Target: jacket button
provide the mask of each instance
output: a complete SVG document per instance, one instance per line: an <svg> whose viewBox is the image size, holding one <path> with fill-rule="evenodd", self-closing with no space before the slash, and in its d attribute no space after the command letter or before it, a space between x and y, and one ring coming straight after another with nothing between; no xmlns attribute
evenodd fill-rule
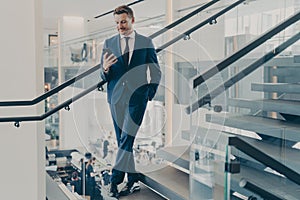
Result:
<svg viewBox="0 0 300 200"><path fill-rule="evenodd" d="M124 87L125 83L125 82L123 82L122 84Z"/></svg>

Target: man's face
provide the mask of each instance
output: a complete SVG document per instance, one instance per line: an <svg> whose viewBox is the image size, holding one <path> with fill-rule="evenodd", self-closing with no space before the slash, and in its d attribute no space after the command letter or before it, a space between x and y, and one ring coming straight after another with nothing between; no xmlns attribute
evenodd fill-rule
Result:
<svg viewBox="0 0 300 200"><path fill-rule="evenodd" d="M124 13L117 15L118 14L114 15L114 16L117 27L118 32L122 35L124 35L126 36L130 34L133 30L134 18L129 18L127 14L125 13Z"/></svg>

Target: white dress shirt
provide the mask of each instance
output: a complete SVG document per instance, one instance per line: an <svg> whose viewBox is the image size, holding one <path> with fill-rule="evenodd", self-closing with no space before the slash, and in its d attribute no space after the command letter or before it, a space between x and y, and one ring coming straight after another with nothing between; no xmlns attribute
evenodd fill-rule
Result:
<svg viewBox="0 0 300 200"><path fill-rule="evenodd" d="M121 49L122 54L123 54L125 50L126 40L125 42L125 37L129 37L128 43L129 47L129 60L128 62L129 64L133 53L134 48L135 36L135 31L133 31L130 35L126 36L122 35L120 35L120 39Z"/></svg>

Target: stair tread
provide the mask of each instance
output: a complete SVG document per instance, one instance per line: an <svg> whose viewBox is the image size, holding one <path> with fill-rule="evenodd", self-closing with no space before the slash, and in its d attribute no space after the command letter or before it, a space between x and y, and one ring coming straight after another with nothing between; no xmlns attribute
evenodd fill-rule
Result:
<svg viewBox="0 0 300 200"><path fill-rule="evenodd" d="M257 170L247 166L241 165L241 173L232 175L231 186L232 190L243 193L246 191L239 186L239 181L243 178L245 178L258 186L275 195L281 198L286 199L295 199L299 196L300 186L299 186L285 178L273 174L268 172L262 171ZM275 152L281 147L275 147L272 153L271 145L263 143L263 142L248 138L243 137L243 139L250 144L269 154L274 157L278 156L279 152ZM295 158L298 154L299 150L293 149L286 149L285 152L289 159ZM174 174L170 174L162 175L159 173L157 173L156 176L162 178L166 176L174 176ZM178 152L179 148L184 149L184 147L180 147L177 149L175 148L172 149L168 148L169 152ZM231 134L222 133L227 137L232 137ZM176 180L172 180L171 182L176 182Z"/></svg>
<svg viewBox="0 0 300 200"><path fill-rule="evenodd" d="M128 196L123 196L118 199L123 200L142 200L140 199L147 200L163 200L167 199L163 197L153 191L147 187L145 185L141 184L141 190L140 192L136 192Z"/></svg>
<svg viewBox="0 0 300 200"><path fill-rule="evenodd" d="M295 93L300 94L300 83L252 83L251 86L251 90L254 91L272 92L283 93Z"/></svg>
<svg viewBox="0 0 300 200"><path fill-rule="evenodd" d="M232 106L247 108L255 110L272 111L280 113L282 113L300 116L300 101L292 100L272 99L252 100L237 98L233 98L235 99L229 99L228 103L231 107Z"/></svg>
<svg viewBox="0 0 300 200"><path fill-rule="evenodd" d="M189 170L189 156L190 148L187 146L173 146L171 147L166 147L161 149L157 151L157 156L175 164L187 170Z"/></svg>
<svg viewBox="0 0 300 200"><path fill-rule="evenodd" d="M189 175L177 169L167 165L153 165L151 166L147 165L147 170L146 172L144 168L139 169L140 173L144 176L143 177L141 181L146 185L164 196L170 199L189 199ZM151 169L153 170L148 170Z"/></svg>
<svg viewBox="0 0 300 200"><path fill-rule="evenodd" d="M300 140L300 125L295 123L274 119L262 117L246 115L240 116L242 115L222 114L206 114L206 121L209 122L227 126L241 129L255 132L274 137L280 138L284 138L287 140L299 142Z"/></svg>
<svg viewBox="0 0 300 200"><path fill-rule="evenodd" d="M201 138L206 138L206 144L208 140L212 142L214 142L218 140L222 143L224 143L224 139L223 138L234 136L241 138L243 140L254 147L265 153L279 162L280 162L288 167L293 170L300 174L300 160L295 158L299 157L300 151L299 149L292 148L286 145L277 146L277 145L272 144L256 139L240 135L237 135L225 132L221 132L217 130L210 130L210 132L212 132L216 133L220 135L219 137L214 134L206 134L206 132L200 132L196 135ZM259 162L247 155L241 152L236 152L238 156L251 161L260 163ZM200 145L202 145L197 140L193 143ZM216 139L216 137L220 138L221 139ZM219 149L222 150L224 149Z"/></svg>
<svg viewBox="0 0 300 200"><path fill-rule="evenodd" d="M289 76L293 76L297 77L300 71L299 64L300 63L295 63L299 65L297 66L292 66L278 67L275 69L273 69L273 75L276 76L285 76L285 77Z"/></svg>
<svg viewBox="0 0 300 200"><path fill-rule="evenodd" d="M231 177L236 180L233 184L233 188L237 188L241 186L237 185L242 178L249 180L256 185L274 195L282 199L296 200L299 199L300 193L300 186L292 182L285 178L266 172L260 171L256 169L241 165L241 171L239 174L235 174Z"/></svg>
<svg viewBox="0 0 300 200"><path fill-rule="evenodd" d="M281 68L294 67L299 67L299 63L295 62L295 56L287 56L285 57L276 57L272 59L265 64L265 66L270 67L274 68L272 67L276 66Z"/></svg>
<svg viewBox="0 0 300 200"><path fill-rule="evenodd" d="M295 199L299 196L300 190L300 186L289 180L285 178L275 174L263 171L266 167L260 163L260 169L247 166L250 163L248 162L240 164L241 169L240 173L236 174L232 174L231 185L232 190L239 192L242 194L249 195L243 188L240 188L239 183L242 178L245 178L249 180L262 188L275 195L284 199ZM252 138L248 138L241 136L236 136L237 137L242 137L242 141L243 140L251 145L256 148L267 154L271 157L280 162L280 151L279 153L280 147L274 146ZM291 168L295 171L299 173L299 162L294 158L297 158L299 154L299 150L290 148L284 150L286 160L282 162L286 166ZM219 141L218 145L213 145L215 149L217 146L221 152L225 150L223 149L228 142L230 137L236 137L234 135L222 132L220 132ZM249 157L251 161L255 160L242 152L232 149L232 154L237 156L241 158ZM211 138L214 142L216 137L216 136L202 132L202 135L198 135L207 139ZM212 147L208 148L202 148L205 146L199 146L199 149L209 151L210 153L217 154L217 156L221 156L217 152L212 150ZM202 166L196 166L200 169L204 169ZM291 166L296 163L293 169ZM207 167L211 170L214 167ZM223 155L224 161L225 163L225 155ZM216 173L214 176L216 177Z"/></svg>

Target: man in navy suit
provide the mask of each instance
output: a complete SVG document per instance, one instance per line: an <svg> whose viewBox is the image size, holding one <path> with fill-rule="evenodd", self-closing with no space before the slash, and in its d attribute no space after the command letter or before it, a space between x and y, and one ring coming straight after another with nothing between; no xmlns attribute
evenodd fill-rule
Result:
<svg viewBox="0 0 300 200"><path fill-rule="evenodd" d="M134 15L132 9L124 5L115 9L113 14L119 34L108 39L104 42L101 60L102 65L100 74L103 80L107 81L107 95L115 130L118 148L115 164L112 171L111 181L110 196L114 197L125 196L141 189L138 184L138 175L135 170L135 165L133 155L133 146L136 135L143 118L148 101L152 100L155 94L161 78L161 73L157 58L155 49L151 39L139 34L132 28L135 21ZM128 181L126 185L119 194L117 187L123 180L126 172L127 173ZM148 80L147 76L151 78ZM149 76L147 74L149 70Z"/></svg>

